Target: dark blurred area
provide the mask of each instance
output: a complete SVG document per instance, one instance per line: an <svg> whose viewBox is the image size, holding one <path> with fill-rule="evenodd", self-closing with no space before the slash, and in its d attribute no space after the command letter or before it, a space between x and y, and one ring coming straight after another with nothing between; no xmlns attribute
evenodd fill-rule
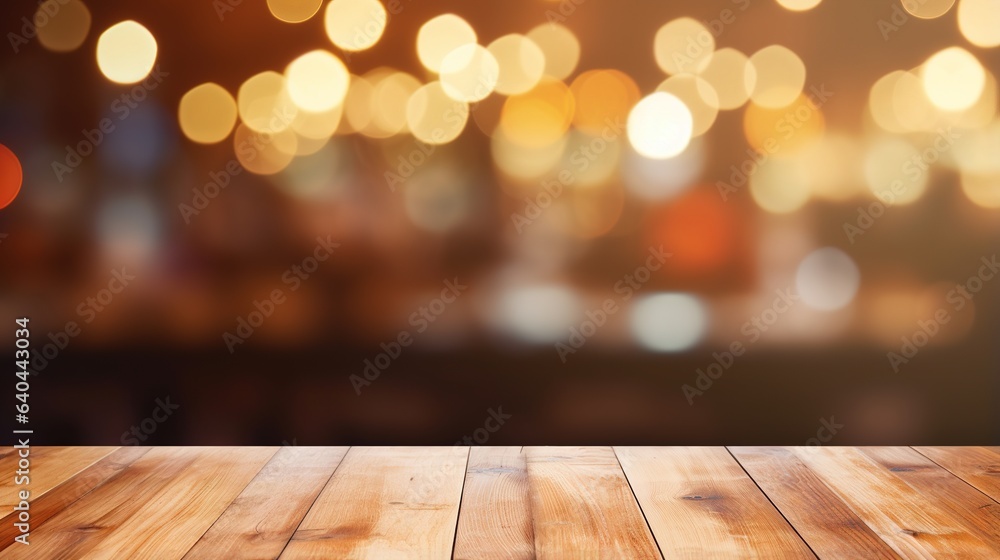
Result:
<svg viewBox="0 0 1000 560"><path fill-rule="evenodd" d="M647 444L803 444L834 423L831 445L1000 443L1000 281L992 282L1000 230L1000 137L996 79L1000 58L989 30L962 25L965 0L934 17L912 14L900 1L826 0L803 12L788 9L808 1L625 2L517 0L501 3L395 0L346 36L375 44L356 53L333 40L327 1L11 1L0 7L0 148L0 197L17 195L0 212L0 315L10 328L0 339L14 354L16 318L31 318L31 423L36 445L119 445L130 436L152 445L345 444L450 445L482 431L487 418L507 415L501 427L475 443L492 445ZM484 47L509 34L518 58L490 45L500 71L470 72L468 60L438 75L418 53L418 37L426 23L448 12L461 17ZM121 84L143 49L112 50L99 65L101 33L131 19L155 37L155 68ZM667 98L684 102L689 130L681 141L641 122L640 106ZM453 48L462 28L427 30L427 53ZM661 29L685 16L702 23L712 36L711 47L682 25ZM439 78L450 100L443 117L430 113ZM317 49L325 53L300 76L288 64ZM482 100L458 100L473 82L492 91ZM265 131L254 124L286 109L294 115ZM189 93L206 82L221 86L198 105ZM329 53L351 73L349 87L326 61ZM6 421L13 429L14 377L10 376ZM55 13L29 37L38 10ZM231 104L238 117L215 135ZM366 2L335 1L359 11ZM280 21L305 10L302 22ZM152 414L167 401L170 415Z"/></svg>

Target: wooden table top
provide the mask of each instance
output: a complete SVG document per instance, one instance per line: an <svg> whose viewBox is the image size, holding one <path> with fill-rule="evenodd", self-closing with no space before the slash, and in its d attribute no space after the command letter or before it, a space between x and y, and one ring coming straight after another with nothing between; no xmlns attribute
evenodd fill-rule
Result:
<svg viewBox="0 0 1000 560"><path fill-rule="evenodd" d="M432 559L625 558L1000 558L1000 447L298 447L37 447L30 450L30 545L15 543L18 459L10 448L0 453L1 558L112 558L147 559L312 558Z"/></svg>

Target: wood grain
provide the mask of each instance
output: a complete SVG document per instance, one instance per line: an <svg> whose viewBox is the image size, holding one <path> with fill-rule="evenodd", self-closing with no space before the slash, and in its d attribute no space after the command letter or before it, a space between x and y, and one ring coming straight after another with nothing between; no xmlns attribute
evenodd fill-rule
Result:
<svg viewBox="0 0 1000 560"><path fill-rule="evenodd" d="M140 447L121 447L79 473L37 497L32 497L30 508L30 525L33 531L37 531L46 521L97 487L113 479L138 458L148 452L150 448ZM19 532L14 526L14 511L0 518L0 550L11 545Z"/></svg>
<svg viewBox="0 0 1000 560"><path fill-rule="evenodd" d="M742 469L724 447L615 447L618 457L665 558L816 558L807 546Z"/></svg>
<svg viewBox="0 0 1000 560"><path fill-rule="evenodd" d="M28 485L32 499L37 498L114 451L117 447L74 447L50 448L32 447L29 454L30 483ZM5 512L17 504L17 491L21 488L15 485L14 473L19 458L15 453L1 461L10 464L9 470L0 471L5 475L0 478L0 508Z"/></svg>
<svg viewBox="0 0 1000 560"><path fill-rule="evenodd" d="M979 536L995 550L994 556L1000 559L1000 505L990 498L912 449L897 447L865 447L860 449L862 453L873 460L884 469L905 482L911 487L934 503L973 533Z"/></svg>
<svg viewBox="0 0 1000 560"><path fill-rule="evenodd" d="M526 458L520 447L472 447L461 504L454 553L455 560L527 560L535 557Z"/></svg>
<svg viewBox="0 0 1000 560"><path fill-rule="evenodd" d="M992 547L981 538L971 533L949 514L901 480L881 467L856 448L813 447L809 448L795 448L796 455L828 485L870 527L899 554L907 558L991 558L994 554Z"/></svg>
<svg viewBox="0 0 1000 560"><path fill-rule="evenodd" d="M352 447L314 504L282 554L281 559L376 558L448 559L451 555L469 452L468 447L390 448Z"/></svg>
<svg viewBox="0 0 1000 560"><path fill-rule="evenodd" d="M1000 452L997 448L981 447L915 447L914 449L987 495L995 501L1000 502Z"/></svg>
<svg viewBox="0 0 1000 560"><path fill-rule="evenodd" d="M40 528L29 547L11 547L0 553L1 559L10 551L15 558L154 558L161 560L179 559L184 555L275 452L276 448L156 448L137 460L113 481L99 487L69 507ZM23 549L30 549L30 557Z"/></svg>
<svg viewBox="0 0 1000 560"><path fill-rule="evenodd" d="M248 560L277 558L346 453L347 447L290 447L282 447L185 556L185 560L215 560L223 558L238 558Z"/></svg>
<svg viewBox="0 0 1000 560"><path fill-rule="evenodd" d="M637 559L662 558L613 450L609 447L526 447L536 554L539 559L608 558Z"/></svg>
<svg viewBox="0 0 1000 560"><path fill-rule="evenodd" d="M882 540L814 473L787 448L771 447L729 447L730 451L750 476L817 555L824 559L895 559L900 557Z"/></svg>

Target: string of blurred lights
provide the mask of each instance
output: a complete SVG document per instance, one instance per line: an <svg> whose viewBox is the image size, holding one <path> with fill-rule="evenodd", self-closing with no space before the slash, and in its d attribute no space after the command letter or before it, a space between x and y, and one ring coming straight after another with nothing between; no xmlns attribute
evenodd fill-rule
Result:
<svg viewBox="0 0 1000 560"><path fill-rule="evenodd" d="M863 143L832 127L824 113L824 85L810 83L807 64L791 48L775 43L748 54L716 42L717 36L703 22L685 16L665 23L649 40L648 59L666 76L654 91L642 92L634 79L616 68L579 68L582 44L568 26L551 22L483 42L471 24L456 14L439 14L421 25L413 45L424 75L419 76L385 65L356 76L347 54L371 49L391 27L389 14L380 0L268 1L268 9L278 21L303 25L320 20L335 52L321 47L291 57L285 69L262 71L246 78L234 92L212 81L191 86L179 100L175 118L184 137L197 144L218 144L231 138L236 161L253 174L280 177L298 197L323 193L323 181L343 157L335 137L357 135L379 144L399 177L432 150L456 141L465 131L476 127L489 138L491 158L501 190L518 204L555 180L572 193L546 218L577 238L590 239L609 234L623 217L626 196L650 201L673 200L674 217L658 221L649 238L692 248L671 265L703 271L718 266L732 250L731 211L711 198L712 185L705 182L706 143L721 112L742 110L742 128L749 150L715 185L722 195L745 184L755 205L769 214L794 214L812 201L884 200L881 194L896 183L892 204L914 204L928 189L928 173L910 173L907 169L940 166L956 171L967 199L984 208L1000 208L1000 128L997 79L970 50L956 45L936 51L915 68L891 70L871 85L862 119L869 135ZM139 22L128 20L113 24L98 35L95 50L98 70L112 83L137 84L153 72L159 51L155 36ZM855 297L859 283L857 266L845 252L818 248L798 263L794 281L805 305L820 310L841 309ZM660 294L637 302L632 328L645 347L681 350L699 341L660 323L666 313L703 321L701 304L694 295ZM956 5L958 31L976 49L1000 47L1000 4L995 0L928 0L901 4L910 15L923 19L941 18ZM91 14L82 0L45 0L34 16L40 45L54 53L80 49L90 34ZM465 195L448 180L416 182L408 187L404 203L413 222L424 229L446 231L468 199L443 209L426 202L443 192L456 201ZM583 303L543 285L510 296L508 313L515 331L541 307L563 317ZM16 198L23 179L19 160L10 150L0 145L0 209ZM776 0L785 9L796 12L815 9L822 0ZM520 329L526 339L542 339L543 316ZM135 204L119 212L145 216L149 210ZM418 149L389 141L412 136ZM157 119L152 109L142 118Z"/></svg>

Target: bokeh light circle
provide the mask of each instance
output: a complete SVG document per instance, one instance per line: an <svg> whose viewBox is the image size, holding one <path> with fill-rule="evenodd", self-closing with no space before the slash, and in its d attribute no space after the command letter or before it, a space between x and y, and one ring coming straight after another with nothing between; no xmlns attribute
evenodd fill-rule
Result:
<svg viewBox="0 0 1000 560"><path fill-rule="evenodd" d="M683 102L675 96L664 92L656 92L639 101L631 111L627 123L627 134L633 148L642 155L654 159L664 159L678 155L686 148L692 138L693 120L691 112Z"/></svg>
<svg viewBox="0 0 1000 560"><path fill-rule="evenodd" d="M0 209L7 207L14 201L20 191L23 180L23 174L22 167L18 158L11 150L2 144L0 144Z"/></svg>
<svg viewBox="0 0 1000 560"><path fill-rule="evenodd" d="M847 306L854 298L860 285L860 272L853 259L841 250L833 247L825 247L812 252L801 261L797 269L795 279L796 291L805 305L822 311L833 311Z"/></svg>
<svg viewBox="0 0 1000 560"><path fill-rule="evenodd" d="M630 324L633 335L639 344L649 350L660 352L681 352L694 346L703 338L708 326L708 314L702 302L695 296L684 293L659 293L637 298L631 310Z"/></svg>
<svg viewBox="0 0 1000 560"><path fill-rule="evenodd" d="M372 47L378 42L384 33L388 18L386 10L379 0L331 0L326 9L324 16L324 23L326 34L333 44L346 51L361 51Z"/></svg>
<svg viewBox="0 0 1000 560"><path fill-rule="evenodd" d="M155 63L158 50L157 43L151 32L136 21L129 20L115 24L104 31L98 39L96 52L98 65L102 73L110 80L117 83L128 84L135 83L145 78L151 71Z"/></svg>
<svg viewBox="0 0 1000 560"><path fill-rule="evenodd" d="M92 20L90 12L84 3L79 0L46 0L39 4L33 20L37 30L38 40L43 47L54 52L68 52L77 49L85 40L89 32Z"/></svg>
<svg viewBox="0 0 1000 560"><path fill-rule="evenodd" d="M299 108L314 112L322 112L329 111L343 102L348 90L351 75L342 61L330 52L322 50L314 50L300 56L290 63L285 71L286 87L290 98Z"/></svg>
<svg viewBox="0 0 1000 560"><path fill-rule="evenodd" d="M443 14L424 23L418 31L417 40L417 53L422 66L435 73L439 73L442 63L447 55L463 45L477 43L477 34L470 24L460 17L454 14Z"/></svg>
<svg viewBox="0 0 1000 560"><path fill-rule="evenodd" d="M184 135L194 142L209 144L220 142L227 137L235 125L238 114L236 102L232 95L218 84L212 83L205 83L189 90L180 100L178 112L179 125Z"/></svg>

